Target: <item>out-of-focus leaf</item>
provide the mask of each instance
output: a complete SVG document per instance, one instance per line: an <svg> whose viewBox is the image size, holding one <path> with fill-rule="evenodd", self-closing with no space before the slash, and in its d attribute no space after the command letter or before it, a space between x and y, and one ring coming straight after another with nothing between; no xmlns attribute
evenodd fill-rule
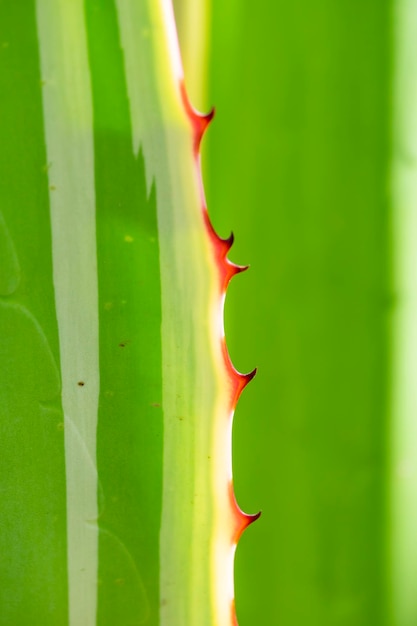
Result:
<svg viewBox="0 0 417 626"><path fill-rule="evenodd" d="M391 86L393 17L390 2L366 1L273 2L262 0L258 4L212 1L211 98L218 112L208 138L207 172L209 209L220 232L234 230L236 237L233 259L252 266L246 277L232 285L226 301L226 335L237 367L259 366L258 378L239 403L234 425L234 471L238 500L243 507L263 510L262 520L245 535L237 551L236 600L239 625L268 624L287 626L379 626L388 623L387 517L389 488L387 431L389 411L391 284L391 213L389 197L389 169L391 161Z"/></svg>

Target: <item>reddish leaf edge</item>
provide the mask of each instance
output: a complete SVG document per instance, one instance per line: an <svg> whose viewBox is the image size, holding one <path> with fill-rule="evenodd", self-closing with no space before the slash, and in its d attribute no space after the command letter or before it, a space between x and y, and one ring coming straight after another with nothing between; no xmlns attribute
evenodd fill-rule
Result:
<svg viewBox="0 0 417 626"><path fill-rule="evenodd" d="M208 211L203 184L201 162L201 142L215 114L214 106L207 114L201 113L193 107L188 96L184 80L181 78L179 86L182 102L186 113L191 125L192 135L192 145L197 177L200 189L201 208L204 222L212 247L213 256L219 273L219 303L222 319L224 314L223 310L226 291L231 279L238 274L246 270L250 267L238 265L229 260L227 256L234 242L234 235L232 231L228 238L221 238L216 232L211 222ZM240 372L234 367L229 354L224 334L220 338L224 364L231 383L231 390L229 412L232 419L238 401L243 391L257 373L257 368L246 374ZM230 504L234 517L234 527L231 534L231 543L236 546L243 532L260 517L261 511L255 514L247 514L239 507L234 493L233 480L231 479L229 485L229 494ZM235 608L235 602L233 598L231 605L231 619L233 626L238 626Z"/></svg>

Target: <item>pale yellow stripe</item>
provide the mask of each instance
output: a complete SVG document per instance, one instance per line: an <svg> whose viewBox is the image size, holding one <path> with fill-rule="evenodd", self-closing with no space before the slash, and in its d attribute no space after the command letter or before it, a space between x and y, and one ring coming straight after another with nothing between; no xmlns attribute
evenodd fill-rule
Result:
<svg viewBox="0 0 417 626"><path fill-rule="evenodd" d="M174 0L174 7L184 66L185 81L190 98L197 109L204 111L210 107L207 97L209 42L209 37L211 17L211 0Z"/></svg>
<svg viewBox="0 0 417 626"><path fill-rule="evenodd" d="M98 301L96 251L95 200L92 121L92 105L83 0L37 0L36 4L43 88L43 104L50 191L50 210L52 230L53 275L60 346L60 362L62 381L62 400L65 419L65 441L69 599L69 626L92 626L96 624L98 559L96 445L99 386Z"/></svg>
<svg viewBox="0 0 417 626"><path fill-rule="evenodd" d="M193 135L180 96L179 87L182 71L175 28L173 28L171 0L116 0L121 42L123 50L132 125L134 151L143 150L148 186L155 180L160 254L162 313L161 337L162 341L163 406L164 423L163 500L160 540L160 589L161 597L160 626L188 625L209 626L230 626L233 589L233 546L227 544L227 534L230 529L227 492L231 450L226 375L220 348L221 330L218 278L203 220L199 182L193 152Z"/></svg>
<svg viewBox="0 0 417 626"><path fill-rule="evenodd" d="M392 580L388 583L393 593L393 626L414 626L417 622L417 380L417 137L417 0L397 0L394 4L394 47L396 56L394 70L394 142L393 179L393 211L395 304L393 323L393 381L391 447L391 513L392 517L391 554Z"/></svg>

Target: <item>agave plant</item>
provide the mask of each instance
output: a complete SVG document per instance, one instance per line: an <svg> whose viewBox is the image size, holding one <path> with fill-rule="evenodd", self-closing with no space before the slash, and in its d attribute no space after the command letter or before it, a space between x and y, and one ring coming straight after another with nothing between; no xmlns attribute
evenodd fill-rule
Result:
<svg viewBox="0 0 417 626"><path fill-rule="evenodd" d="M169 0L3 0L0 4L0 402L1 410L0 625L68 625L231 626L236 620L233 599L233 558L238 536L251 520L236 504L231 481L231 426L236 399L251 376L237 374L227 353L222 322L225 289L231 276L243 269L227 259L252 263L251 272L228 287L225 326L232 361L244 372L259 364L260 376L239 401L233 434L234 479L239 503L247 511L263 509L263 517L239 543L236 562L236 609L240 626L416 626L416 577L415 322L414 198L415 32L415 2L374 0L266 1L260 4L175 2L185 67L185 82ZM218 117L209 132L203 162L210 215L209 220L200 172L200 144L211 117L196 113L186 92L199 107L215 102ZM209 71L204 41L210 40ZM237 234L231 253L230 228Z"/></svg>

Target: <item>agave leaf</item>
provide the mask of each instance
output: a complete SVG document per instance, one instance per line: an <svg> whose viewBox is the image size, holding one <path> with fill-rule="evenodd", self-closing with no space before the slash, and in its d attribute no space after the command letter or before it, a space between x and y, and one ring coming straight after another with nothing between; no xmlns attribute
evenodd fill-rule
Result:
<svg viewBox="0 0 417 626"><path fill-rule="evenodd" d="M83 626L121 624L228 626L233 622L233 556L237 538L252 519L236 506L231 479L231 420L238 395L253 375L238 374L229 361L222 329L224 291L231 277L242 269L226 259L232 240L222 240L214 233L207 215L199 166L199 144L211 116L201 116L191 106L186 95L171 3L167 0L26 0L17 6L0 2L0 22L2 26L0 128L0 309L2 336L0 347L2 456L1 461L1 560L0 623Z"/></svg>

